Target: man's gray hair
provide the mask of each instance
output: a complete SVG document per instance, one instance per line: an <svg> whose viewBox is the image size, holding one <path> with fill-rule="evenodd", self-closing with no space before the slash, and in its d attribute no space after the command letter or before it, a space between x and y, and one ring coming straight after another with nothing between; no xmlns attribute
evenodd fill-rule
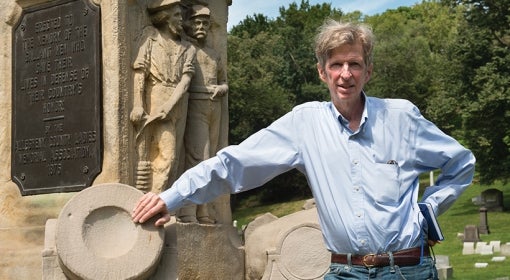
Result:
<svg viewBox="0 0 510 280"><path fill-rule="evenodd" d="M332 51L336 48L346 44L352 45L358 43L358 42L362 44L364 61L366 66L370 66L373 61L373 49L375 37L370 27L364 24L348 22L340 22L332 19L328 19L324 23L318 30L318 34L315 38L315 54L318 62L321 67L325 67L325 63L331 54Z"/></svg>

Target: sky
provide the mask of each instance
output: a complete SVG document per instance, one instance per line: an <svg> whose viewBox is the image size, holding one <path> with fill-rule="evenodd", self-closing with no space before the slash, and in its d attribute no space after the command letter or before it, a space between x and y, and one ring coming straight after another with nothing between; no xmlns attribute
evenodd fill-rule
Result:
<svg viewBox="0 0 510 280"><path fill-rule="evenodd" d="M288 7L290 3L296 2L294 3L300 4L302 0L232 0L232 5L229 7L228 30L233 26L237 25L248 16L251 16L255 14L262 14L272 19L273 19L279 16L279 8L283 6ZM411 6L417 3L421 3L421 0L309 0L309 4L313 5L321 3L330 3L333 7L341 10L344 12L350 12L358 10L367 15L372 15L381 13L389 9L394 9L403 6Z"/></svg>

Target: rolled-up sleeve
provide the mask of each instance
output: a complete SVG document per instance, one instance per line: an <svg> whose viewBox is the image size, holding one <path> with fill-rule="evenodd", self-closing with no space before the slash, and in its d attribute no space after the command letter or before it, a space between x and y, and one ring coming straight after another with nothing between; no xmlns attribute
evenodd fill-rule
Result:
<svg viewBox="0 0 510 280"><path fill-rule="evenodd" d="M454 139L444 133L432 123L424 118L417 111L414 121L417 124L416 129L416 136L415 155L417 164L430 170L439 169L442 171L433 185L426 188L423 196L422 201L430 203L438 215L445 212L465 190L471 184L474 174L475 162L475 158L471 151L467 149Z"/></svg>

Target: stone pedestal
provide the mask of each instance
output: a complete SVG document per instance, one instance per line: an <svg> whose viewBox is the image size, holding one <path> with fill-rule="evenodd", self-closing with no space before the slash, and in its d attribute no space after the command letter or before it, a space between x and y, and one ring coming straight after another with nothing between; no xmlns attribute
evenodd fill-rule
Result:
<svg viewBox="0 0 510 280"><path fill-rule="evenodd" d="M32 97L31 101L41 106L36 108L55 109L70 114L81 109L78 103L70 101L74 96L53 95L50 100L50 89L42 87L44 79L49 86L52 77L60 77L58 86L62 90L80 87L75 82L83 82L87 76L86 67L78 67L82 61L74 61L73 52L87 52L86 45L80 44L84 36L97 36L101 55L97 65L88 65L101 73L99 81L92 83L100 88L101 112L99 116L84 114L83 119L89 117L100 123L100 128L85 137L59 131L70 129L66 124L48 125L48 134L38 138L54 136L73 140L68 142L58 142L59 147L50 146L47 140L38 141L57 154L54 158L42 156L38 159L47 161L48 165L36 170L41 178L49 176L65 176L64 172L70 151L75 143L86 144L87 140L101 146L100 152L94 155L101 159L100 172L86 187L107 183L119 183L134 186L135 154L135 130L129 118L133 105L133 58L137 52L137 42L143 29L151 24L146 11L147 0L120 1L78 0L99 7L99 25L101 32L97 35L71 19L90 14L88 9L79 9L76 13L37 19L24 26L18 24L25 11L48 5L67 4L71 1L37 0L3 0L0 12L0 112L0 155L2 159L0 169L0 279L41 279L43 267L45 271L56 271L56 251L44 244L44 234L45 224L48 219L56 219L66 203L77 194L74 190L69 193L22 196L17 186L11 178L11 161L24 155L15 154L12 158L15 148L12 144L13 126L13 91ZM197 3L207 3L211 11L213 30L208 42L220 53L224 64L227 60L227 32L226 28L229 0L200 1L196 0L181 0L182 5L187 7ZM13 86L13 78L19 69L12 66L18 63L27 63L23 67L35 73L25 76L25 80L33 92ZM35 51L26 56L19 48L14 49L13 35L17 29L22 33L25 28L31 28L32 41L22 37L18 42L27 42L24 48ZM218 219L222 223L231 224L228 199L219 206L222 210ZM37 124L42 124L63 118L61 115L49 116L36 120ZM39 152L35 146L25 145L23 149L29 152ZM22 117L33 118L33 112L28 108ZM174 253L162 254L162 260L171 259ZM84 167L78 170L84 174L92 171ZM50 101L55 101L51 107L42 104ZM51 221L45 228L52 229ZM100 240L96 240L97 247L101 246ZM16 59L14 52L21 53ZM65 29L63 23L69 24ZM41 250L43 262L41 267ZM171 273L165 276L172 278ZM27 159L26 166L31 162Z"/></svg>
<svg viewBox="0 0 510 280"><path fill-rule="evenodd" d="M241 243L241 239L235 228L229 225L205 225L176 223L178 257L179 279L223 279L242 280L244 276L244 249Z"/></svg>
<svg viewBox="0 0 510 280"><path fill-rule="evenodd" d="M165 230L161 227L155 227L153 219L144 224L134 224L131 219L131 212L137 200L142 196L141 192L127 185L119 184L100 184L86 189L75 196L64 207L57 220L49 220L46 224L45 249L43 251L43 279L62 279L66 278L75 279L146 279L154 274L161 257Z"/></svg>
<svg viewBox="0 0 510 280"><path fill-rule="evenodd" d="M484 234L489 234L490 232L487 217L487 208L483 207L482 206L479 210L480 214L480 220L479 233Z"/></svg>

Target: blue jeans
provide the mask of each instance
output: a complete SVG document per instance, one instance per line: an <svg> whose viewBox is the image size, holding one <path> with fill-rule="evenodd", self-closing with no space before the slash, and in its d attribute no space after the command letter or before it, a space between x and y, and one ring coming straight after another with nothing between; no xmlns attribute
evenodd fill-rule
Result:
<svg viewBox="0 0 510 280"><path fill-rule="evenodd" d="M369 268L362 266L332 263L330 267L330 271L324 276L324 280L349 279L373 279L394 280L398 279L427 280L438 280L438 274L435 265L435 261L430 257L423 257L421 264L410 266L396 266L375 267Z"/></svg>

